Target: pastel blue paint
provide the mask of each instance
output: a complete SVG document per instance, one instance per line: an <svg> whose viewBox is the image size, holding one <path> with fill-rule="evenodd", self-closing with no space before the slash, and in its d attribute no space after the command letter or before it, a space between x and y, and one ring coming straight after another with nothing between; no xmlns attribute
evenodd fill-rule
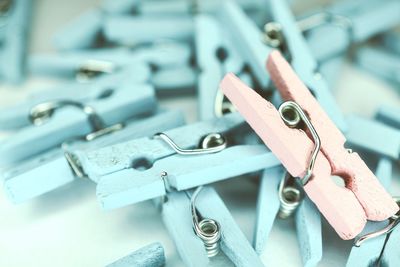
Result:
<svg viewBox="0 0 400 267"><path fill-rule="evenodd" d="M126 256L110 264L106 265L106 267L161 267L165 265L165 258L164 249L161 244L157 242L146 246L141 248Z"/></svg>
<svg viewBox="0 0 400 267"><path fill-rule="evenodd" d="M12 1L10 9L8 10L6 14L2 15L1 22L0 41L1 39L0 60L0 80L3 81L13 83L19 83L24 79L25 73L25 62L27 55L28 34L30 29L31 22L32 4L32 0L17 0Z"/></svg>
<svg viewBox="0 0 400 267"><path fill-rule="evenodd" d="M83 49L91 48L95 43L101 31L103 15L101 10L95 8L84 12L75 18L66 25L59 30L57 32L53 38L53 43L57 50L63 51Z"/></svg>
<svg viewBox="0 0 400 267"><path fill-rule="evenodd" d="M389 157L393 159L398 159L400 154L400 130L391 127L386 125L379 122L352 115L347 118L349 128L345 135L348 143L353 145L364 149L377 154Z"/></svg>
<svg viewBox="0 0 400 267"><path fill-rule="evenodd" d="M151 117L140 120L134 119L125 122L125 128L111 134L102 136L89 142L75 142L63 148L57 148L36 156L28 160L22 162L12 168L7 170L3 173L4 179L4 187L11 201L15 203L20 203L53 190L73 181L76 179L75 175L72 171L69 164L64 155L66 153L76 157L79 163L79 155L89 150L127 140L131 138L136 138L153 134L161 130L167 130L182 125L184 121L182 114L177 111L171 111L167 112L161 112ZM81 172L86 173L83 167Z"/></svg>
<svg viewBox="0 0 400 267"><path fill-rule="evenodd" d="M391 106L381 106L378 111L376 115L376 118L386 124L395 128L400 129L400 109L399 107Z"/></svg>

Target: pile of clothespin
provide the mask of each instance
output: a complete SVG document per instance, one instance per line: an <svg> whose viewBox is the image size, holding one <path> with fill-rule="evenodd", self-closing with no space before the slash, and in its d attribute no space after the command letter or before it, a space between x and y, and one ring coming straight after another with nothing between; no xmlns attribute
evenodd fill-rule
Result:
<svg viewBox="0 0 400 267"><path fill-rule="evenodd" d="M59 31L52 40L57 52L44 54L26 54L32 4L31 0L8 0L0 2L0 81L16 83L32 76L56 78L60 81L58 85L31 95L22 102L0 109L0 129L13 133L0 142L0 167L4 190L10 201L17 204L28 201L80 179L90 179L96 187L96 196L102 209L111 210L150 200L154 202L185 266L265 266L260 256L264 251L275 220L294 219L303 266L317 266L324 256L321 224L324 219L342 240L355 240L347 256L347 267L400 266L400 193L392 190L392 168L400 160L400 106L381 106L374 119L342 114L333 93L344 62L351 63L400 89L400 33L395 30L400 24L400 0L342 0L294 15L292 6L297 1L269 0L104 0L98 6L84 12ZM253 240L247 239L214 187L217 182L240 176L243 182L256 181L258 196ZM157 242L142 248L107 266L163 266L166 262L163 246ZM186 123L183 112L159 107L158 100L170 95L177 96L183 94L197 97L198 122Z"/></svg>

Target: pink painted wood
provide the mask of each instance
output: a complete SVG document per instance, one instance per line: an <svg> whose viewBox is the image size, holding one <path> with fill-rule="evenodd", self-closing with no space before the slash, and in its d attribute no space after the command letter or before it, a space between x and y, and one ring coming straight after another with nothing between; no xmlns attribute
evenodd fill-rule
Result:
<svg viewBox="0 0 400 267"><path fill-rule="evenodd" d="M272 78L286 100L292 100L298 103L308 115L321 139L321 150L318 154L312 177L305 187L306 192L341 238L346 239L354 238L363 228L367 219L378 220L383 220L396 213L398 208L391 198L379 183L376 178L356 153L349 153L344 148L345 137L335 126L288 64L278 52L272 52L267 63ZM289 128L284 123L275 107L242 82L234 74L227 74L220 84L221 89L263 141L280 160L291 175L295 177L300 177L304 176L314 145L311 139L302 130ZM329 176L336 175L343 177L346 182L346 187L341 187L335 184Z"/></svg>

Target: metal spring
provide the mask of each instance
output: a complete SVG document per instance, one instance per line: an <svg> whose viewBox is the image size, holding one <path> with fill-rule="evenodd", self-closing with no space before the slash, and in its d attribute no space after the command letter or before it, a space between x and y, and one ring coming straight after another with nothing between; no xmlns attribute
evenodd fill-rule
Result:
<svg viewBox="0 0 400 267"><path fill-rule="evenodd" d="M397 213L389 218L389 223L387 226L380 230L366 234L360 237L355 240L354 245L356 247L360 247L365 241L384 235L391 233L394 229L400 225L400 211L397 212ZM400 207L400 197L393 197L394 201L395 200L399 207Z"/></svg>
<svg viewBox="0 0 400 267"><path fill-rule="evenodd" d="M320 150L321 144L320 138L311 122L306 115L300 106L296 102L292 101L286 101L281 104L279 108L279 112L281 117L285 124L292 128L296 127L303 121L310 133L313 138L314 143L315 143L314 147L308 167L305 175L301 179L303 185L305 185L311 177L317 156Z"/></svg>
<svg viewBox="0 0 400 267"><path fill-rule="evenodd" d="M295 182L294 178L291 176L286 175L281 181L279 185L278 193L280 204L280 206L278 214L279 218L284 219L285 219L291 216L295 211L301 202L302 198L302 194L300 190L293 185L288 185L287 181L292 178L293 182Z"/></svg>
<svg viewBox="0 0 400 267"><path fill-rule="evenodd" d="M206 218L199 220L196 209L195 202L197 197L199 193L203 187L198 187L195 191L191 197L191 208L193 223L193 227L196 234L202 241L204 244L206 252L208 257L212 257L217 255L220 250L220 245L219 245L221 237L221 228L218 222L212 219Z"/></svg>

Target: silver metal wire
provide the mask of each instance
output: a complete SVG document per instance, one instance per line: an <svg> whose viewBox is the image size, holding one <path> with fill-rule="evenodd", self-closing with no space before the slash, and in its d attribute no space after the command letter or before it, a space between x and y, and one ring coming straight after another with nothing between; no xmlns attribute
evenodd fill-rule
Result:
<svg viewBox="0 0 400 267"><path fill-rule="evenodd" d="M359 247L365 242L368 240L384 235L386 235L392 232L400 223L400 210L398 213L394 215L389 219L389 223L387 226L380 230L366 234L360 237L355 240L354 245L355 247ZM394 199L400 208L400 197L394 197Z"/></svg>
<svg viewBox="0 0 400 267"><path fill-rule="evenodd" d="M227 147L227 142L225 138L221 134L217 133L212 133L205 136L202 141L201 148L193 149L183 149L176 144L167 134L163 133L158 133L154 135L155 138L159 138L165 142L177 153L183 155L198 155L203 154L216 153L221 151Z"/></svg>
<svg viewBox="0 0 400 267"><path fill-rule="evenodd" d="M43 125L45 123L51 118L55 111L66 106L75 107L83 111L87 115L89 123L93 131L85 136L85 141L91 141L101 136L120 130L124 127L124 123L120 123L107 127L106 125L100 117L96 112L91 106L85 105L79 102L68 100L61 100L59 101L54 101L44 102L35 106L31 109L29 114L29 118L32 123L37 126ZM87 177L83 170L81 164L76 156L70 152L66 151L64 155L72 170L77 177L82 178ZM68 146L70 142L66 141L61 145L65 151Z"/></svg>
<svg viewBox="0 0 400 267"><path fill-rule="evenodd" d="M348 33L351 42L353 38L353 23L351 19L343 15L331 13L332 12L321 12L310 15L302 19L298 20L297 24L302 32L306 32L313 29L323 25L329 24L340 27L346 30Z"/></svg>
<svg viewBox="0 0 400 267"><path fill-rule="evenodd" d="M113 63L109 61L101 60L87 60L77 69L76 74L76 80L79 82L87 82L91 80L93 78L98 76L102 74L106 74L113 73L116 69L116 65Z"/></svg>
<svg viewBox="0 0 400 267"><path fill-rule="evenodd" d="M277 22L269 22L264 25L264 30L263 41L270 47L278 49L282 51L284 50L285 38L283 33L281 24Z"/></svg>
<svg viewBox="0 0 400 267"><path fill-rule="evenodd" d="M280 203L280 206L278 215L281 219L285 219L290 217L294 213L301 202L302 198L302 194L299 188L296 188L296 182L294 178L287 173L282 179L279 185L278 192L279 199ZM291 182L290 184L287 182Z"/></svg>
<svg viewBox="0 0 400 267"><path fill-rule="evenodd" d="M292 101L286 101L281 104L279 108L279 112L281 117L285 123L287 125L292 128L297 127L302 120L310 132L313 138L314 143L314 147L308 167L305 175L301 179L303 185L305 185L309 180L312 174L316 159L321 147L321 142L319 136L316 131L312 124L302 109L296 102Z"/></svg>
<svg viewBox="0 0 400 267"><path fill-rule="evenodd" d="M214 112L216 117L222 117L224 114L229 113L235 112L236 110L234 106L231 102L227 102L223 100L225 100L225 96L221 90L222 89L218 89L215 97L214 108Z"/></svg>
<svg viewBox="0 0 400 267"><path fill-rule="evenodd" d="M191 196L191 210L194 230L197 236L203 241L208 257L212 257L217 255L220 250L220 245L219 245L221 237L221 228L218 222L212 219L204 218L200 220L199 219L196 208L196 200L200 192L204 188L200 185Z"/></svg>

